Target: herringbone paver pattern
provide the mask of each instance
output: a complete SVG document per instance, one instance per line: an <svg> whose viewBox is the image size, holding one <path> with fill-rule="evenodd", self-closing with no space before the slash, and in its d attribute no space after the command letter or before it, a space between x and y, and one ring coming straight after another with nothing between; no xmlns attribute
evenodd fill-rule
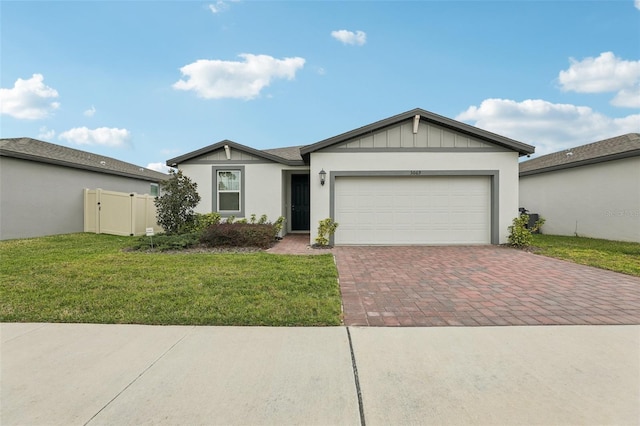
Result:
<svg viewBox="0 0 640 426"><path fill-rule="evenodd" d="M571 263L500 246L446 247L422 247L338 247L333 249L338 266L344 309L345 325L395 326L484 326L507 325L630 324L640 324L640 278Z"/></svg>

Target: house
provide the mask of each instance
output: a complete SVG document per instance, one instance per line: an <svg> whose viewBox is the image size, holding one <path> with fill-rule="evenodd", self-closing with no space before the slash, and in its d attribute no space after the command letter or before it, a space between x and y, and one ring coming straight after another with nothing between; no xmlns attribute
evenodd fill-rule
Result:
<svg viewBox="0 0 640 426"><path fill-rule="evenodd" d="M167 175L115 159L29 138L0 139L0 239L23 238L77 232L83 232L84 188L99 188L105 190L133 193L157 195L159 182L167 178Z"/></svg>
<svg viewBox="0 0 640 426"><path fill-rule="evenodd" d="M531 212L539 214L547 220L542 229L544 233L559 235L574 235L623 241L640 242L640 133L631 133L539 157L520 164L520 205Z"/></svg>
<svg viewBox="0 0 640 426"><path fill-rule="evenodd" d="M535 152L532 146L420 109L415 109L309 145L267 150L259 150L226 140L166 161L168 166L179 168L197 184L202 199L196 210L201 213L218 212L224 216L246 217L252 214L267 214L272 220L281 215L287 219L285 232L310 232L311 243L315 240L319 220L331 218L340 223L333 244L392 245L423 244L497 244L506 242L509 226L518 213L518 157Z"/></svg>

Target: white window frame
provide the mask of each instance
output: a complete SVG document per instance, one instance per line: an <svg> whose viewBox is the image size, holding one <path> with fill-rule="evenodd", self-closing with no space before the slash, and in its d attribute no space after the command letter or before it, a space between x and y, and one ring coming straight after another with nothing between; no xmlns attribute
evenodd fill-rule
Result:
<svg viewBox="0 0 640 426"><path fill-rule="evenodd" d="M245 213L244 214L245 174L245 170L244 166L229 166L219 167L213 166L213 200L212 211L219 213L223 217L233 216L240 217L244 217ZM224 172L227 171L232 171L239 172L240 180L239 190L220 190L218 180L219 176L219 172ZM239 210L219 210L219 199L220 193L239 193Z"/></svg>

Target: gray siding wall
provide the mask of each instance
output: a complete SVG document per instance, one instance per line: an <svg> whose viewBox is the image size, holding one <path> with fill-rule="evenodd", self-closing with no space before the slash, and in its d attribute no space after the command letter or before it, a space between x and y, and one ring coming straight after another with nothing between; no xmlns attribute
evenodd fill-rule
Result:
<svg viewBox="0 0 640 426"><path fill-rule="evenodd" d="M100 188L106 190L144 194L149 194L151 182L118 176L5 157L0 157L0 240L79 232L83 232L83 188L91 189Z"/></svg>
<svg viewBox="0 0 640 426"><path fill-rule="evenodd" d="M537 213L546 219L541 232L548 234L570 236L574 235L612 240L640 242L640 157L629 158L519 177L519 204L533 213Z"/></svg>

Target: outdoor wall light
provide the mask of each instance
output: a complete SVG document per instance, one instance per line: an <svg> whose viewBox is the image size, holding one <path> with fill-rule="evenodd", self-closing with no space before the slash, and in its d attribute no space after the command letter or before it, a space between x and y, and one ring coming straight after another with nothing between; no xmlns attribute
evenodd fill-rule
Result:
<svg viewBox="0 0 640 426"><path fill-rule="evenodd" d="M325 184L326 174L326 173L323 168L319 173L320 181L320 182L322 186Z"/></svg>

